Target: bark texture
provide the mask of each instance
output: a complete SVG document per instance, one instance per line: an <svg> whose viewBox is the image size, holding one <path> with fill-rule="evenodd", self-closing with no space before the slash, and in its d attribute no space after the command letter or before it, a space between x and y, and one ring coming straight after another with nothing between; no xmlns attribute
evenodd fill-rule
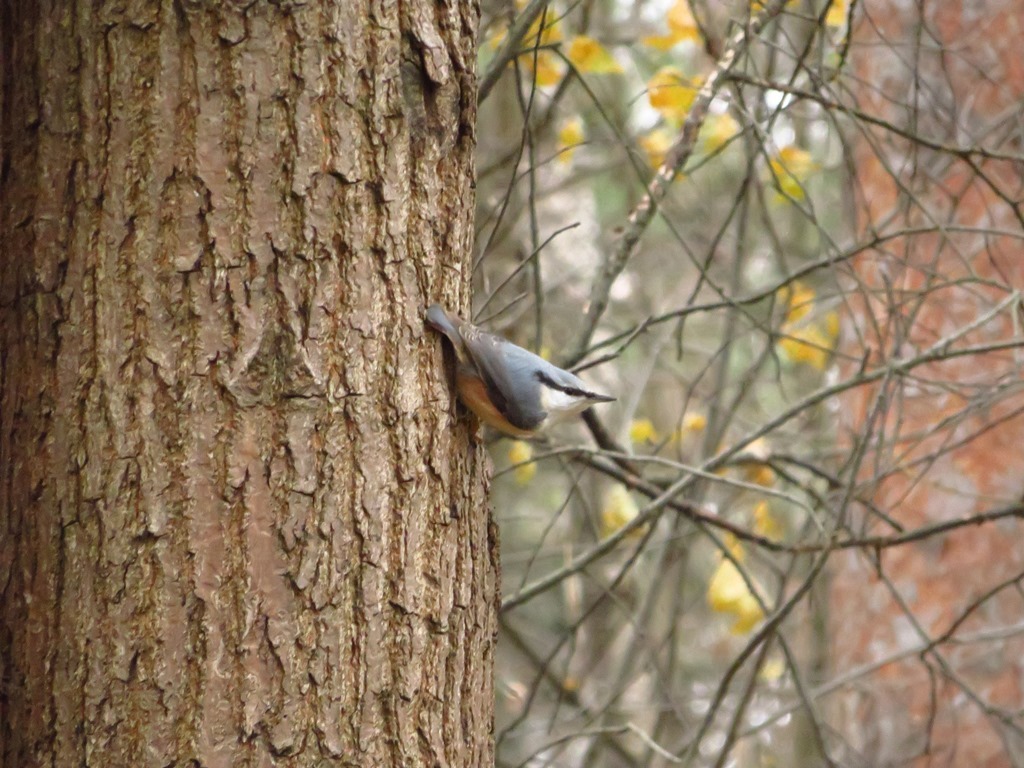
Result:
<svg viewBox="0 0 1024 768"><path fill-rule="evenodd" d="M0 2L2 168L0 172L0 398L0 673L0 762L7 766L486 765L492 763L492 663L496 629L497 547L486 506L486 458L454 413L438 340L423 329L423 307L437 299L458 310L468 303L468 254L472 238L476 4L474 0L383 2Z"/></svg>

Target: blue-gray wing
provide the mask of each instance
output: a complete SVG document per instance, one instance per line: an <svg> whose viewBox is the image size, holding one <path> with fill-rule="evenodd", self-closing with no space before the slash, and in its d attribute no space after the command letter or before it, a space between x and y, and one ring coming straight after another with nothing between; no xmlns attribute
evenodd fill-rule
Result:
<svg viewBox="0 0 1024 768"><path fill-rule="evenodd" d="M501 338L464 323L460 329L464 347L484 382L492 402L512 425L523 430L532 431L542 423L547 414L542 408L537 394L539 384L534 375L540 366L546 365L543 359Z"/></svg>

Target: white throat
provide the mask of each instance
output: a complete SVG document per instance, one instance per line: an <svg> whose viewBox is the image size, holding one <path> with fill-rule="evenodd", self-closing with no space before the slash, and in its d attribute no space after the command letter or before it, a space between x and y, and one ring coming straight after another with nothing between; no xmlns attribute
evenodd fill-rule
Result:
<svg viewBox="0 0 1024 768"><path fill-rule="evenodd" d="M585 398L570 395L559 390L541 385L540 399L543 408L549 415L549 419L559 420L563 418L577 414L585 410L589 403Z"/></svg>

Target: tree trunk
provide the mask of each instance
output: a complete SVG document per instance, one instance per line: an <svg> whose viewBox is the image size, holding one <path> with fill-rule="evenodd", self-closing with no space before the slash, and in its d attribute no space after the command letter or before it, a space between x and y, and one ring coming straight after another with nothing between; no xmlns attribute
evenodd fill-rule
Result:
<svg viewBox="0 0 1024 768"><path fill-rule="evenodd" d="M947 345L951 349L1013 341L1020 329L1012 311L984 316L1024 281L1020 236L1020 162L1020 130L1001 132L1009 114L1019 119L1024 80L1020 54L1020 19L1024 18L1024 1L915 3L879 0L858 7L851 59L857 105L883 122L862 129L854 154L862 233L908 231L906 238L889 238L854 261L856 280L845 303L855 311L856 328L843 351L850 369ZM844 553L835 559L830 604L831 656L837 672L879 665L876 674L863 676L835 704L852 748L867 765L1000 767L1024 765L1024 732L1019 714L1024 703L1024 639L1019 630L1024 611L1020 588L1024 571L1024 522L1009 517L996 524L972 526L889 549ZM1024 409L1019 351L992 351L933 362L847 393L841 412L841 434L858 436L845 455L859 457L856 494L910 531L1021 504ZM893 526L853 506L849 525L863 535L891 535ZM881 126L890 125L906 136L922 135L950 146L985 147L968 155L930 151Z"/></svg>
<svg viewBox="0 0 1024 768"><path fill-rule="evenodd" d="M454 412L437 339L423 328L423 306L438 299L457 310L467 305L472 237L476 3L370 3L44 2L1 0L0 333L0 611L0 761L6 766L486 765L492 763L493 655L496 628L497 546L486 505L486 459Z"/></svg>

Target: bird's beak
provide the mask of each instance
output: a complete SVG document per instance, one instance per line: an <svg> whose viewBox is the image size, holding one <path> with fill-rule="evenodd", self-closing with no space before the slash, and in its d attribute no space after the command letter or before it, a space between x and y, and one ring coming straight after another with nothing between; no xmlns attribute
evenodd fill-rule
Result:
<svg viewBox="0 0 1024 768"><path fill-rule="evenodd" d="M617 398L610 396L603 395L595 393L588 393L587 398L590 402L594 403L598 403L611 402L616 400Z"/></svg>

